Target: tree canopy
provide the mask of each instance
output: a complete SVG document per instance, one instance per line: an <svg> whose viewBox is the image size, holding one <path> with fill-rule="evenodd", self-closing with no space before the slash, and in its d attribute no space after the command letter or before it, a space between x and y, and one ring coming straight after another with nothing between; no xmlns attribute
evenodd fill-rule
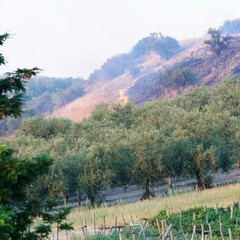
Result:
<svg viewBox="0 0 240 240"><path fill-rule="evenodd" d="M53 162L53 159L47 155L43 154L35 156L31 158L18 158L14 150L9 146L2 144L0 146L0 174L1 178L0 187L0 239L6 240L9 239L15 240L28 239L42 239L47 237L51 231L51 226L53 223L57 223L58 229L72 229L71 225L65 223L66 217L69 212L68 208L53 213L54 207L56 205L52 199L47 198L31 198L29 194L27 194L28 188L41 176L47 175ZM18 69L13 72L5 74L4 78L0 79L0 120L9 116L14 117L18 117L22 113L24 93L26 89L25 82L37 74L41 70L37 67L30 69ZM0 35L0 45L3 45L4 41L10 36L8 34ZM41 223L33 227L32 226L33 222L36 217L41 217L42 219ZM0 56L0 65L5 64L5 60L2 54Z"/></svg>
<svg viewBox="0 0 240 240"><path fill-rule="evenodd" d="M177 177L184 178L195 178L198 188L202 189L211 186L211 175L217 171L227 171L232 165L238 161L239 153L239 99L240 83L239 79L228 79L218 88L199 87L173 99L153 101L141 106L130 103L124 106L103 104L98 106L88 119L75 123L62 119L46 119L39 117L26 119L19 130L13 138L6 138L5 141L18 150L17 157L34 157L32 149L34 149L34 154L48 153L54 159L51 176L55 174L62 183L62 194L69 195L78 195L85 196L90 200L92 205L104 198L103 190L113 186L123 186L127 184L139 184L143 186L143 199L155 195L151 187L170 178Z"/></svg>

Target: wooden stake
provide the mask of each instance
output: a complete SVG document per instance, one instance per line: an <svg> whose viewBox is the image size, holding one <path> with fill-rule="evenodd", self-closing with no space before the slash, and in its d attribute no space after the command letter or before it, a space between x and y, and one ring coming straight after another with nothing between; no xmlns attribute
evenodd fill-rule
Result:
<svg viewBox="0 0 240 240"><path fill-rule="evenodd" d="M233 240L232 236L232 232L230 228L228 230L229 236L229 240Z"/></svg>
<svg viewBox="0 0 240 240"><path fill-rule="evenodd" d="M96 215L94 211L93 216L93 222L94 232L94 236L96 233Z"/></svg>
<svg viewBox="0 0 240 240"><path fill-rule="evenodd" d="M126 226L126 223L123 213L122 214L123 225Z"/></svg>
<svg viewBox="0 0 240 240"><path fill-rule="evenodd" d="M167 224L165 219L163 220L164 224L164 228L167 228Z"/></svg>
<svg viewBox="0 0 240 240"><path fill-rule="evenodd" d="M122 236L120 232L119 235L119 240L122 240Z"/></svg>
<svg viewBox="0 0 240 240"><path fill-rule="evenodd" d="M180 208L180 214L179 212L180 216L180 223L179 223L181 227L182 225L182 210Z"/></svg>
<svg viewBox="0 0 240 240"><path fill-rule="evenodd" d="M164 235L164 240L166 238L170 231L172 227L172 224L170 224L167 229Z"/></svg>
<svg viewBox="0 0 240 240"><path fill-rule="evenodd" d="M141 226L140 224L141 231L140 229L139 235L143 234L144 238L145 236L145 227L147 223L147 222L142 221Z"/></svg>
<svg viewBox="0 0 240 240"><path fill-rule="evenodd" d="M105 215L103 217L103 232L105 233L106 226L106 222Z"/></svg>
<svg viewBox="0 0 240 240"><path fill-rule="evenodd" d="M218 212L218 203L216 203L216 215Z"/></svg>
<svg viewBox="0 0 240 240"><path fill-rule="evenodd" d="M159 236L160 237L161 236L161 232L159 222L157 218L156 220L157 225Z"/></svg>
<svg viewBox="0 0 240 240"><path fill-rule="evenodd" d="M224 236L222 232L222 228L221 217L220 220L220 232L222 239L223 240L224 240Z"/></svg>
<svg viewBox="0 0 240 240"><path fill-rule="evenodd" d="M202 223L201 226L201 240L204 240L204 227Z"/></svg>
<svg viewBox="0 0 240 240"><path fill-rule="evenodd" d="M132 240L136 240L136 235L133 233L132 238L134 239Z"/></svg>
<svg viewBox="0 0 240 240"><path fill-rule="evenodd" d="M117 231L117 217L115 217L115 231Z"/></svg>
<svg viewBox="0 0 240 240"><path fill-rule="evenodd" d="M196 225L193 225L193 230L191 240L193 240L196 232Z"/></svg>
<svg viewBox="0 0 240 240"><path fill-rule="evenodd" d="M85 232L87 235L87 224L86 217L84 217L84 224Z"/></svg>
<svg viewBox="0 0 240 240"><path fill-rule="evenodd" d="M210 236L212 239L212 231L210 223L209 225L208 223Z"/></svg>
<svg viewBox="0 0 240 240"><path fill-rule="evenodd" d="M234 218L233 217L233 207L235 206L231 205L230 208L230 219Z"/></svg>
<svg viewBox="0 0 240 240"><path fill-rule="evenodd" d="M164 240L164 223L162 219L161 223L162 231L162 239Z"/></svg>
<svg viewBox="0 0 240 240"><path fill-rule="evenodd" d="M133 230L135 230L135 226L132 215L131 217L132 225L133 226Z"/></svg>

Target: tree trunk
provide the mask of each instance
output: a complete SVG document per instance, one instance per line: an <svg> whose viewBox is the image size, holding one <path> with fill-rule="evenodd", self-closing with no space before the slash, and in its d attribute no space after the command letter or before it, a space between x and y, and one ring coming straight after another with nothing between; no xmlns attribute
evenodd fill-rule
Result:
<svg viewBox="0 0 240 240"><path fill-rule="evenodd" d="M87 192L87 196L90 201L91 206L94 207L95 205L95 198L92 192Z"/></svg>
<svg viewBox="0 0 240 240"><path fill-rule="evenodd" d="M196 173L197 186L199 190L204 190L204 185L202 181L202 177L200 172L198 170Z"/></svg>
<svg viewBox="0 0 240 240"><path fill-rule="evenodd" d="M145 183L145 191L141 199L141 200L150 199L150 197L154 197L155 196L152 192L151 194L150 187L150 179L148 176Z"/></svg>

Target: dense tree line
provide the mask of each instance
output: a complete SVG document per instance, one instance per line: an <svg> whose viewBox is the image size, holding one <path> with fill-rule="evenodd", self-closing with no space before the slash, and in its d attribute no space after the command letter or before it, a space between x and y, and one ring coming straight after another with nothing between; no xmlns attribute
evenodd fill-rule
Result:
<svg viewBox="0 0 240 240"><path fill-rule="evenodd" d="M22 118L41 114L43 115L51 112L55 109L59 108L81 96L84 95L84 89L86 85L86 81L82 79L68 78L60 78L40 77L36 76L31 79L26 86L26 90L24 96L22 100L24 103L24 113L18 118L12 118L8 117L0 120L0 135L6 135L17 129L20 125Z"/></svg>
<svg viewBox="0 0 240 240"><path fill-rule="evenodd" d="M218 170L227 171L232 165L238 161L239 155L240 120L239 116L240 110L239 100L240 79L228 79L223 82L222 86L215 89L200 87L180 96L170 100L162 100L150 102L140 107L130 103L125 106L103 104L99 105L89 118L81 122L74 123L63 119L46 119L39 117L25 119L16 135L3 140L17 150L16 156L30 158L37 154L45 153L55 159L49 175L44 177L45 184L40 184L37 180L34 189L51 195L51 189L59 189L55 194L59 197L64 196L86 194L92 205L100 198L101 190L113 186L122 186L126 184L141 184L144 188L143 199L155 195L151 190L151 185L167 178L177 176L185 178L195 177L199 190L211 186L211 175ZM37 194L29 191L29 194Z"/></svg>

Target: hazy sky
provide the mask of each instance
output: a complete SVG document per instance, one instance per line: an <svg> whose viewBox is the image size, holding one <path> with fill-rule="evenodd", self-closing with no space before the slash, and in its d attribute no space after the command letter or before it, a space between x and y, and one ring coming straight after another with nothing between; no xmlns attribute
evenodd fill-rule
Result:
<svg viewBox="0 0 240 240"><path fill-rule="evenodd" d="M19 68L38 66L45 71L41 75L63 77L70 76L87 78L90 73L101 66L104 61L114 55L130 51L133 45L142 38L153 32L160 32L164 35L168 35L176 38L179 40L204 35L209 27L219 27L226 20L240 18L240 0L0 0L0 34L7 32L12 33L12 38L8 40L0 50L5 56L8 62L7 66L1 67L0 72L1 73Z"/></svg>

